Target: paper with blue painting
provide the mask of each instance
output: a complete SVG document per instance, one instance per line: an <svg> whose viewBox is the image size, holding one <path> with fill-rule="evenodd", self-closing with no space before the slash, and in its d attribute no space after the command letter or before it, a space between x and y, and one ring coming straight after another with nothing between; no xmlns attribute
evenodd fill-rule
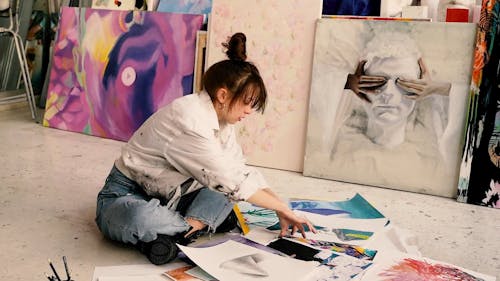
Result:
<svg viewBox="0 0 500 281"><path fill-rule="evenodd" d="M345 243L339 243L335 242L312 239L308 238L287 236L286 238L298 242L308 245L316 249L330 251L337 254L338 253L349 256L359 259L364 260L373 260L377 254L379 250L370 249L363 247L349 244Z"/></svg>
<svg viewBox="0 0 500 281"><path fill-rule="evenodd" d="M207 23L207 16L211 13L212 5L212 0L160 0L157 10L159 12L170 12L174 13L195 14L200 14L204 15L204 22Z"/></svg>
<svg viewBox="0 0 500 281"><path fill-rule="evenodd" d="M292 210L302 211L315 214L324 215L334 215L337 217L361 219L371 219L384 218L384 216L358 193L354 197L348 200L332 202L324 201L307 200L297 199L290 200L289 204ZM274 211L269 210L258 207L246 202L241 202L237 204L245 220L245 221L250 227L255 226L267 228L272 226L278 223L278 219Z"/></svg>
<svg viewBox="0 0 500 281"><path fill-rule="evenodd" d="M293 210L297 210L324 215L337 215L345 217L360 219L367 219L384 218L384 216L365 199L360 194L356 194L354 197L348 200L334 202L322 201L304 200L296 199L290 200L290 206Z"/></svg>
<svg viewBox="0 0 500 281"><path fill-rule="evenodd" d="M296 199L289 202L291 209L312 221L318 233L309 233L316 239L342 243L348 242L355 245L361 245L373 236L375 232L382 229L389 221L375 208L358 193L353 198L343 201L332 202L324 201L302 200ZM243 216L246 223L250 229L258 227L277 232L280 228L278 219L275 212L255 206L247 202L240 202L238 205L240 211Z"/></svg>
<svg viewBox="0 0 500 281"><path fill-rule="evenodd" d="M327 281L331 280L340 281L346 281L351 280L358 275L363 272L372 265L372 261L358 259L350 256L337 254L333 254L326 252L321 252L327 255L326 256L319 267L314 271L313 276L308 280L323 281ZM317 255L318 258L321 253Z"/></svg>

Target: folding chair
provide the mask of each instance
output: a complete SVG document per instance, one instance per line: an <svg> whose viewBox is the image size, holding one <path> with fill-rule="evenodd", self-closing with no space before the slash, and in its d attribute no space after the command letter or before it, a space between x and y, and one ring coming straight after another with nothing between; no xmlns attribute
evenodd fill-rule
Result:
<svg viewBox="0 0 500 281"><path fill-rule="evenodd" d="M23 99L27 99L31 112L32 117L35 121L37 117L34 93L32 85L27 60L25 54L25 50L23 40L19 33L19 6L20 0L0 0L0 17L8 17L8 26L4 26L0 25L0 35L11 35L13 39L21 70L21 74L24 82L25 92L17 95L0 98L0 104L11 103Z"/></svg>

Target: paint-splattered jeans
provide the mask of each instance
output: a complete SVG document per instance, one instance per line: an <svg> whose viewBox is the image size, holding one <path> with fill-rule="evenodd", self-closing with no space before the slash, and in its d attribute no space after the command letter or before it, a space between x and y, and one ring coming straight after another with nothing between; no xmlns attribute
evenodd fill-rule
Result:
<svg viewBox="0 0 500 281"><path fill-rule="evenodd" d="M181 198L176 210L170 210L162 204L159 199L148 196L137 183L131 180L121 173L117 168L113 167L107 178L104 186L97 196L96 222L103 235L110 239L127 243L136 244L138 240L148 242L156 239L158 234L174 235L190 230L190 225L186 222L185 217L197 219L205 223L213 230L222 223L232 210L233 204L222 194L206 188L187 194Z"/></svg>

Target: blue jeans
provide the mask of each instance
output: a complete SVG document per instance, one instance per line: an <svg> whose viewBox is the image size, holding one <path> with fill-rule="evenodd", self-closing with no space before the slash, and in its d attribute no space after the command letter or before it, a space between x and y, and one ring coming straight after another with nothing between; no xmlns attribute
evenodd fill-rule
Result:
<svg viewBox="0 0 500 281"><path fill-rule="evenodd" d="M176 210L170 210L161 203L159 199L148 196L138 184L121 173L117 168L113 167L107 178L104 186L97 196L96 222L103 235L110 239L126 243L136 244L138 240L148 242L155 240L158 234L172 235L188 231L191 226L186 222L185 217L193 218L201 221L208 225L208 229L214 230L222 223L232 210L233 205L224 194L204 188L182 196ZM187 182L183 184L191 184Z"/></svg>

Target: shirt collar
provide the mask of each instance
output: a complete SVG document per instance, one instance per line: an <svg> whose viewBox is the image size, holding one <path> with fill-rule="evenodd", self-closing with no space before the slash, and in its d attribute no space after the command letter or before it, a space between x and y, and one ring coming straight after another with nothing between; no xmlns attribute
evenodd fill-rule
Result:
<svg viewBox="0 0 500 281"><path fill-rule="evenodd" d="M207 92L204 90L199 93L199 95L200 99L203 106L203 107L207 109L207 113L206 118L207 118L206 123L209 128L215 130L215 131L219 131L221 130L216 112L212 101L210 97Z"/></svg>

